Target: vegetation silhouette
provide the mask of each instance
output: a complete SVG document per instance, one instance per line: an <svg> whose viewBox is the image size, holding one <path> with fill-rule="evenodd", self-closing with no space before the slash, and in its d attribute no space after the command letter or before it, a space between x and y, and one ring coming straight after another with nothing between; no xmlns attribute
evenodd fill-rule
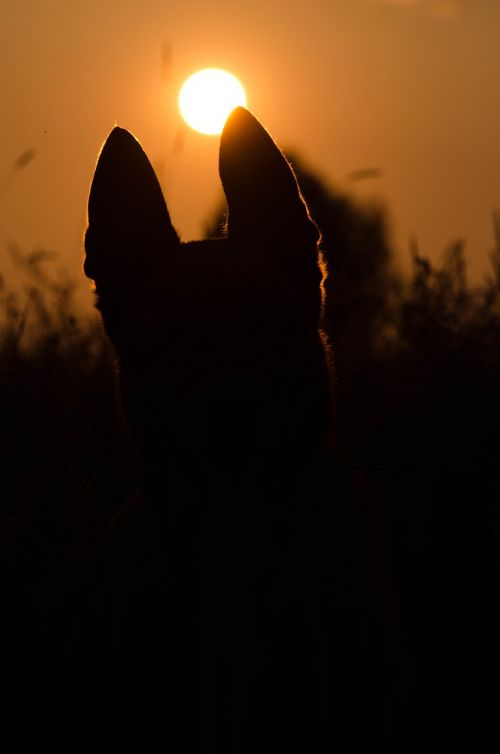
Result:
<svg viewBox="0 0 500 754"><path fill-rule="evenodd" d="M292 158L303 196L322 234L321 246L329 268L322 325L334 346L334 436L348 462L335 464L329 501L355 499L350 477L360 478L369 492L402 619L404 643L410 663L400 663L406 673L385 734L387 751L438 750L466 740L483 751L497 739L495 687L499 669L498 551L499 449L500 221L495 217L496 240L490 276L477 288L467 283L463 244L450 245L439 268L430 264L413 242L413 272L408 282L393 271L382 210L360 206L328 187ZM178 539L165 559L167 519L155 512L151 526L137 487L136 456L119 408L113 355L97 321L85 322L74 309L71 281L46 275L46 256L12 252L27 281L25 295L14 294L4 278L1 282L0 402L1 524L1 636L5 658L2 683L5 732L11 727L18 746L32 735L65 748L86 748L101 724L100 741L116 745L140 742L151 749L166 709L178 712L189 697L189 713L195 717L204 700L194 701L188 681L201 667L194 655L188 668L169 651L172 645L192 647L193 635L187 630L192 614L175 584L189 583L197 568L172 570L172 562L182 563L183 543L192 535L198 514L177 519ZM372 680L344 723L369 741L383 716L379 705L359 732L365 701L377 686L375 661L356 676ZM315 697L301 710L286 689L275 720L293 717L307 725L318 711ZM166 632L153 633L178 606L184 607L184 623ZM194 483L191 476L181 488L178 474L159 495L180 489L178 501L188 498ZM262 710L280 697L265 675ZM248 304L248 328L264 318L259 301ZM141 300L136 267L125 303ZM344 700L335 698L337 712L348 710L357 690L353 683ZM169 698L165 680L184 676L176 699ZM254 228L261 234L269 228L256 201ZM299 645L316 632L295 628L289 639ZM161 730L162 737L175 736L190 722L181 716L173 730ZM244 671L255 678L264 666L249 658ZM228 703L229 709L245 709L241 688ZM294 679L314 678L315 668L304 663ZM238 565L243 562L251 541L238 552L231 551ZM301 749L300 729L291 750L314 750L314 741ZM108 523L127 499L126 510L109 530ZM217 573L234 580L221 556ZM158 695L150 677L156 667L162 687ZM277 633L292 623L288 615L275 623ZM228 499L229 481L220 480L221 500ZM281 334L297 319L290 307ZM304 499L311 501L318 489L308 487ZM299 485L289 499L299 499L304 487ZM245 674L226 668L226 678ZM282 665L290 645L282 645ZM134 657L131 645L145 650ZM211 709L212 721L223 715ZM228 650L237 656L237 641ZM238 733L226 730L227 741ZM213 642L222 651L225 641ZM244 739L252 747L251 732Z"/></svg>
<svg viewBox="0 0 500 754"><path fill-rule="evenodd" d="M433 266L421 253L415 239L411 246L413 270L409 282L401 278L391 263L384 214L378 206L357 205L330 191L294 159L294 167L305 198L322 231L322 248L330 271L323 325L333 344L335 359L335 434L347 457L363 476L371 492L391 576L398 597L412 669L406 691L408 697L399 720L402 745L406 751L446 747L453 741L488 746L499 738L494 729L495 681L500 657L497 641L500 613L497 597L500 569L498 529L500 482L498 467L500 400L498 389L500 374L500 219L493 215L496 243L491 253L491 272L480 286L468 285L464 243L455 241L445 250L440 267Z"/></svg>
<svg viewBox="0 0 500 754"><path fill-rule="evenodd" d="M498 504L500 500L498 465L500 402L498 388L500 373L500 227L498 215L493 216L496 244L491 254L491 273L476 288L467 284L464 243L454 242L444 252L441 267L434 267L421 253L414 239L411 248L413 271L408 283L394 271L386 235L384 215L380 208L358 205L330 192L294 160L294 166L303 194L323 233L322 247L330 272L323 324L332 342L335 356L335 433L349 461L360 471L370 488L393 583L396 589L412 663L406 710L399 722L405 750L447 746L454 740L477 746L498 739L493 727L496 674L500 655L496 641L500 620L497 592L499 584Z"/></svg>

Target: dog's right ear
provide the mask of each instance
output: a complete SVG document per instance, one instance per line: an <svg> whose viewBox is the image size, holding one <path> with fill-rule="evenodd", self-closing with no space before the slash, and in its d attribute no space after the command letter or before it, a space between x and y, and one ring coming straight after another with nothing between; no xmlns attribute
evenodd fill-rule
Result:
<svg viewBox="0 0 500 754"><path fill-rule="evenodd" d="M220 175L228 205L228 235L243 239L260 239L264 228L271 238L304 239L315 245L319 237L319 231L309 215L305 202L302 197L294 174L288 162L270 135L250 112L239 106L228 117L221 136L219 158ZM281 247L276 242L273 247L275 252ZM306 245L308 257L315 259Z"/></svg>
<svg viewBox="0 0 500 754"><path fill-rule="evenodd" d="M85 274L95 281L97 288L104 282L118 278L124 273L131 274L156 261L158 257L178 248L181 241L172 225L161 189L153 169L139 142L125 129L115 127L108 137L99 156L90 191L88 206L88 226L85 239L86 256L84 266Z"/></svg>

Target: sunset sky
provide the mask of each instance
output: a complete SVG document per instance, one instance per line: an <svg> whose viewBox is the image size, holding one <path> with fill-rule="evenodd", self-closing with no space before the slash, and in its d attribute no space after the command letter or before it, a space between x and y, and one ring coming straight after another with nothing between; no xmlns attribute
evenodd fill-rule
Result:
<svg viewBox="0 0 500 754"><path fill-rule="evenodd" d="M199 68L222 67L238 76L246 88L249 107L282 146L294 150L332 185L361 198L375 197L388 203L393 244L403 265L408 261L408 236L417 234L423 252L436 260L449 240L464 237L473 278L481 279L493 241L491 212L500 208L500 0L259 0L232 2L226 0L170 2L166 0L86 0L0 0L1 117L0 122L0 271L6 269L5 239L12 239L25 248L42 247L56 250L72 272L79 274L87 195L99 148L115 122L133 132L141 141L160 177L174 224L185 240L199 236L218 201L217 140L183 128L177 106L177 93L184 79ZM353 182L348 174L367 166L383 169L382 178ZM15 159L28 148L36 150L36 157L20 171L10 171Z"/></svg>

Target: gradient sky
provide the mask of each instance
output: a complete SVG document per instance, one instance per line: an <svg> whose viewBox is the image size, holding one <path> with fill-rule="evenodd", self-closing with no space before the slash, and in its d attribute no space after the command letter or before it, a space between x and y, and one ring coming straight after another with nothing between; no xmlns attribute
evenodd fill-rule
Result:
<svg viewBox="0 0 500 754"><path fill-rule="evenodd" d="M81 264L86 201L97 153L106 135L116 122L136 134L157 169L173 220L185 240L199 236L218 199L217 139L183 129L175 100L182 81L195 70L211 66L226 68L240 78L247 90L249 107L282 146L292 148L333 185L362 198L374 196L388 202L392 239L402 264L408 264L408 235L417 234L422 252L437 260L449 240L466 238L471 271L476 279L484 273L493 242L491 211L500 207L500 0L253 0L200 2L75 0L0 0L0 91L3 111L0 121L0 270L6 268L5 238L12 238L27 249L36 246L54 249L76 275ZM352 171L368 167L383 168L384 177L354 183L347 178ZM14 160L27 148L36 149L36 158L21 171L9 172Z"/></svg>

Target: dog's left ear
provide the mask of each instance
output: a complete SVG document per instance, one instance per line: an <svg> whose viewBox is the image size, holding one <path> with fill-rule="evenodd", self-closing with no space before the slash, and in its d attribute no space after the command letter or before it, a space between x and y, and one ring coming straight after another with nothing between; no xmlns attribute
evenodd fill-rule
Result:
<svg viewBox="0 0 500 754"><path fill-rule="evenodd" d="M157 262L159 257L178 249L180 241L172 225L160 186L150 162L137 139L125 129L115 127L108 137L99 156L90 191L88 206L88 227L85 240L86 257L84 267L86 275L95 281L98 289L101 282L118 282L126 275L139 274L144 267Z"/></svg>
<svg viewBox="0 0 500 754"><path fill-rule="evenodd" d="M289 164L269 134L252 114L242 107L237 107L230 115L226 123L221 137L219 157L219 170L228 205L228 236L242 239L283 236L318 241L319 232L309 216L307 208L299 190L295 176Z"/></svg>

